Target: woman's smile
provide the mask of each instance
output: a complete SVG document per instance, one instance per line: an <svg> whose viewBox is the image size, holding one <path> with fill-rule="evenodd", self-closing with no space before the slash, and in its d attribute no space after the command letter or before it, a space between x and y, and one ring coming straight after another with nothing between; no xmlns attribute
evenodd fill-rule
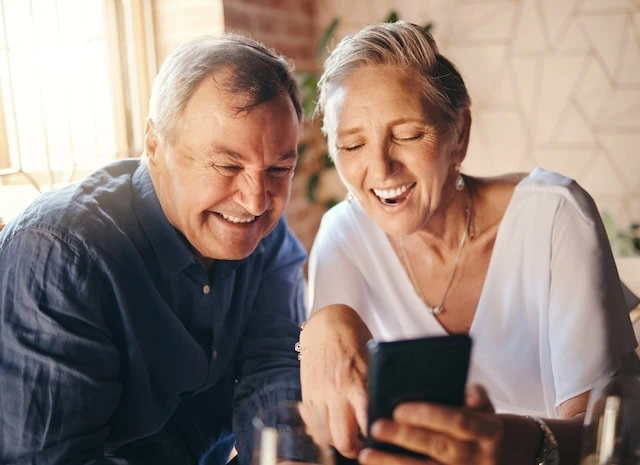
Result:
<svg viewBox="0 0 640 465"><path fill-rule="evenodd" d="M412 182L397 187L388 189L372 188L371 190L381 203L388 206L391 205L398 205L410 198L417 182Z"/></svg>

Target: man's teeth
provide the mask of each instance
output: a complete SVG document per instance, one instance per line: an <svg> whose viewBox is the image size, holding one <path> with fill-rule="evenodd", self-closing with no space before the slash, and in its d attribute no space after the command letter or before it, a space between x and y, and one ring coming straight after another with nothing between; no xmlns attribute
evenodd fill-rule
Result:
<svg viewBox="0 0 640 465"><path fill-rule="evenodd" d="M254 216L253 216L245 218L241 218L228 215L224 214L225 213L220 213L220 216L226 220L232 223L248 223L253 221L258 217Z"/></svg>
<svg viewBox="0 0 640 465"><path fill-rule="evenodd" d="M382 199L389 199L397 197L408 190L412 186L412 182L402 186L394 189L372 189L375 195Z"/></svg>

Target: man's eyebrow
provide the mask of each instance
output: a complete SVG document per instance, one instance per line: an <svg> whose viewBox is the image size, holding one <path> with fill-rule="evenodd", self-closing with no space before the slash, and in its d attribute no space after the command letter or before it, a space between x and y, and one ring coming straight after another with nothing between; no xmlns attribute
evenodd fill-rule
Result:
<svg viewBox="0 0 640 465"><path fill-rule="evenodd" d="M210 155L223 155L228 157L236 161L244 161L245 157L238 153L234 151L223 146L216 146L210 151ZM292 149L281 156L277 160L277 162L287 161L295 158L298 156L297 149Z"/></svg>
<svg viewBox="0 0 640 465"><path fill-rule="evenodd" d="M287 161L296 158L298 155L297 151L298 150L294 149L287 152L278 159L278 161Z"/></svg>
<svg viewBox="0 0 640 465"><path fill-rule="evenodd" d="M211 155L224 155L236 160L240 161L244 159L244 157L240 154L234 151L223 146L214 146L210 152L208 153Z"/></svg>

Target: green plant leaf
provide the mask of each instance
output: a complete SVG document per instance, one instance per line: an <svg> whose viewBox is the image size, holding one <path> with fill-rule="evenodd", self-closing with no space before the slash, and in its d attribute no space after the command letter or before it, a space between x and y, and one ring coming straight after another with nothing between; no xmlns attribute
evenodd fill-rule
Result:
<svg viewBox="0 0 640 465"><path fill-rule="evenodd" d="M318 172L314 172L310 177L307 186L307 199L311 202L315 202L317 198L317 191L320 177Z"/></svg>
<svg viewBox="0 0 640 465"><path fill-rule="evenodd" d="M309 146L305 143L301 143L299 144L298 145L298 158L296 166L294 171L297 172L299 168L302 164L304 157Z"/></svg>
<svg viewBox="0 0 640 465"><path fill-rule="evenodd" d="M398 21L399 19L399 17L396 11L394 10L392 10L384 21L386 23L394 23Z"/></svg>
<svg viewBox="0 0 640 465"><path fill-rule="evenodd" d="M315 102L317 86L319 78L319 75L307 72L297 73L297 79L301 89L303 101L302 102L305 118L311 118L315 109Z"/></svg>
<svg viewBox="0 0 640 465"><path fill-rule="evenodd" d="M297 148L298 152L298 157L301 158L305 153L308 148L308 144L304 143L300 143Z"/></svg>
<svg viewBox="0 0 640 465"><path fill-rule="evenodd" d="M315 108L316 104L314 99L308 98L310 99L304 99L303 106L304 117L307 119L312 119L315 111Z"/></svg>
<svg viewBox="0 0 640 465"><path fill-rule="evenodd" d="M611 214L607 211L601 212L601 216L609 242L613 245L617 236L617 230L615 222Z"/></svg>
<svg viewBox="0 0 640 465"><path fill-rule="evenodd" d="M323 58L327 50L329 44L334 35L338 25L340 21L339 18L334 18L324 31L322 35L316 51L316 58L319 60Z"/></svg>
<svg viewBox="0 0 640 465"><path fill-rule="evenodd" d="M330 209L339 203L339 201L335 199L331 198L333 199L329 199L325 204L326 211Z"/></svg>
<svg viewBox="0 0 640 465"><path fill-rule="evenodd" d="M323 155L323 168L326 169L332 168L335 166L333 161L330 156L328 152L325 152Z"/></svg>

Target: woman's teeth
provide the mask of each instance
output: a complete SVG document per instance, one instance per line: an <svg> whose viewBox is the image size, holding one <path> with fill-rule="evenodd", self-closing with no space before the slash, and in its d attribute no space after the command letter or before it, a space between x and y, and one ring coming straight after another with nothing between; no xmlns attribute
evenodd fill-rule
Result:
<svg viewBox="0 0 640 465"><path fill-rule="evenodd" d="M387 199L396 197L405 192L413 185L410 183L400 187L392 189L373 189L374 194L382 199Z"/></svg>
<svg viewBox="0 0 640 465"><path fill-rule="evenodd" d="M223 213L219 213L220 216L224 219L232 223L237 223L235 224L244 223L249 223L253 221L257 218L256 216L252 216L244 218L235 217L233 216L227 215Z"/></svg>
<svg viewBox="0 0 640 465"><path fill-rule="evenodd" d="M402 186L392 189L371 189L374 193L383 203L388 204L394 204L401 200L400 197L407 197L402 195L404 194L416 184L414 183L409 183Z"/></svg>

